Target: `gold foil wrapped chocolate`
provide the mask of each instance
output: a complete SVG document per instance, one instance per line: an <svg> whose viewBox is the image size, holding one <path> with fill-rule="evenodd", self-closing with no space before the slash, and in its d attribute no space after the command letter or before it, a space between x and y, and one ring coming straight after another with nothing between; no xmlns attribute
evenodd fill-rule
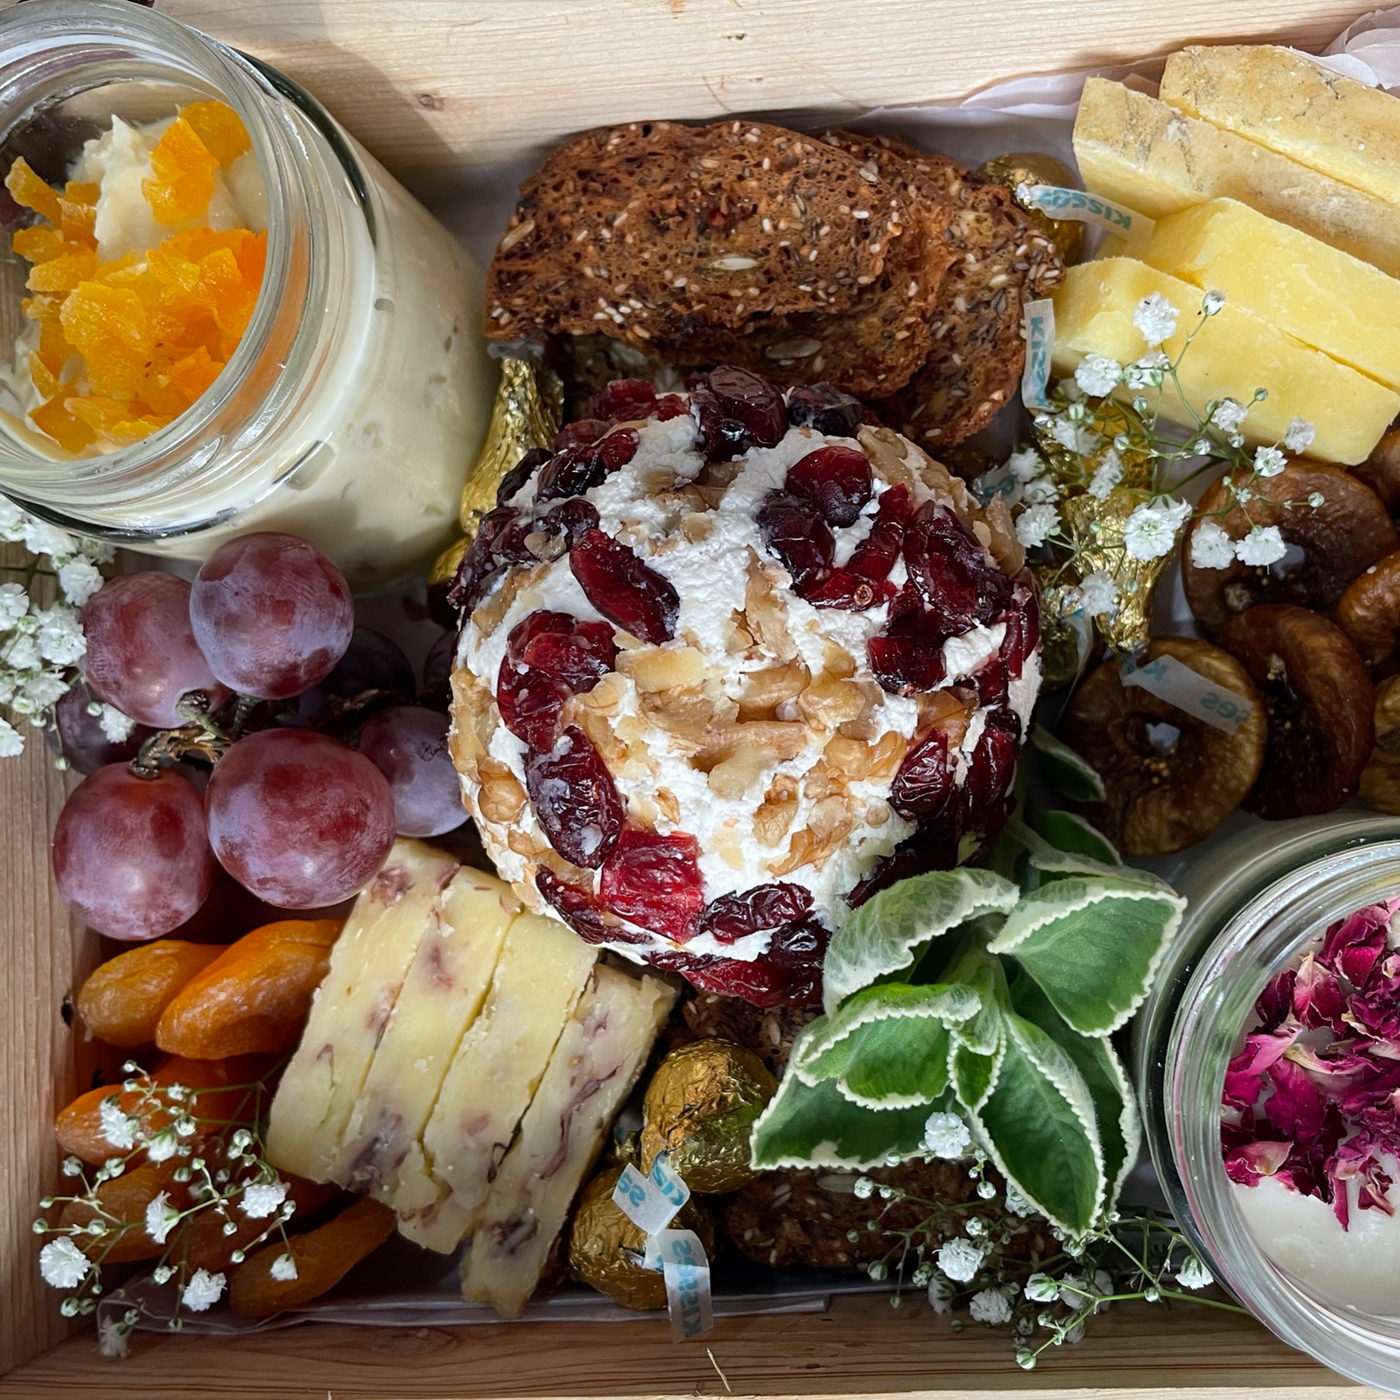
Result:
<svg viewBox="0 0 1400 1400"><path fill-rule="evenodd" d="M496 495L503 478L531 448L551 448L563 420L563 387L557 375L527 356L504 358L501 362L501 376L485 443L463 488L460 505L460 525L464 536L440 555L429 575L429 585L450 584L483 516L496 506Z"/></svg>
<svg viewBox="0 0 1400 1400"><path fill-rule="evenodd" d="M1008 186L1013 192L1022 184L1078 188L1078 182L1068 167L1053 157L1039 153L1013 153L991 158L980 167L977 173L994 183ZM1051 238L1063 262L1067 265L1077 262L1082 255L1085 236L1085 225L1080 221L1055 219L1039 210L1031 209L1026 211L1031 219L1041 226Z"/></svg>
<svg viewBox="0 0 1400 1400"><path fill-rule="evenodd" d="M723 1193L736 1190L755 1176L749 1160L752 1126L777 1089L776 1079L754 1052L726 1040L708 1039L682 1046L668 1054L654 1073L645 1093L641 1139L642 1171L648 1171L659 1152L669 1152L671 1165L694 1193Z"/></svg>
<svg viewBox="0 0 1400 1400"><path fill-rule="evenodd" d="M569 1242L569 1262L574 1275L624 1307L639 1310L663 1309L667 1303L664 1275L644 1267L645 1236L613 1201L613 1193L625 1165L620 1163L603 1168L584 1188L579 1197ZM712 1258L715 1245L715 1222L705 1205L692 1198L679 1212L671 1227L695 1231Z"/></svg>

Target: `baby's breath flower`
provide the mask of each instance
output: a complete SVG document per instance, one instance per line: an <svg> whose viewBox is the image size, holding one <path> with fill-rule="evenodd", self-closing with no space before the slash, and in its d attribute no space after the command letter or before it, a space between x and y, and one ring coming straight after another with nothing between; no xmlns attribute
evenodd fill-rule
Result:
<svg viewBox="0 0 1400 1400"><path fill-rule="evenodd" d="M250 1219L261 1219L271 1216L278 1208L286 1197L289 1189L288 1182L280 1180L272 1183L255 1183L244 1188L240 1203L241 1211Z"/></svg>
<svg viewBox="0 0 1400 1400"><path fill-rule="evenodd" d="M986 1223L980 1216L972 1215L966 1220L965 1227L969 1237L978 1238L986 1233Z"/></svg>
<svg viewBox="0 0 1400 1400"><path fill-rule="evenodd" d="M1033 548L1040 545L1060 527L1059 514L1054 505L1046 503L1030 506L1016 520L1016 533L1018 541L1026 548Z"/></svg>
<svg viewBox="0 0 1400 1400"><path fill-rule="evenodd" d="M57 1289L65 1290L77 1287L88 1274L91 1264L69 1237L65 1235L51 1241L43 1246L40 1252L39 1261L40 1272L45 1282Z"/></svg>
<svg viewBox="0 0 1400 1400"><path fill-rule="evenodd" d="M103 1099L99 1107L99 1122L102 1135L111 1146L122 1151L131 1150L135 1145L132 1119L124 1112L116 1095L110 1095Z"/></svg>
<svg viewBox="0 0 1400 1400"><path fill-rule="evenodd" d="M1104 454L1087 487L1088 493L1096 499L1102 500L1107 498L1114 488L1121 482L1124 472L1122 461L1118 451L1111 446Z"/></svg>
<svg viewBox="0 0 1400 1400"><path fill-rule="evenodd" d="M1192 563L1197 567L1216 570L1228 568L1235 560L1235 541L1216 521L1206 519L1197 524L1190 538L1190 551Z"/></svg>
<svg viewBox="0 0 1400 1400"><path fill-rule="evenodd" d="M1074 379L1084 393L1093 397L1103 397L1112 393L1122 377L1122 367L1117 361L1105 356L1091 353L1075 368Z"/></svg>
<svg viewBox="0 0 1400 1400"><path fill-rule="evenodd" d="M859 1199L868 1199L874 1194L875 1184L871 1178L864 1176L857 1179L852 1188L854 1195Z"/></svg>
<svg viewBox="0 0 1400 1400"><path fill-rule="evenodd" d="M887 1274L887 1264L882 1260L877 1260L870 1263L867 1267L867 1274L872 1280L879 1281L883 1280Z"/></svg>
<svg viewBox="0 0 1400 1400"><path fill-rule="evenodd" d="M1322 492L1312 492L1307 499L1307 503L1311 508L1316 509L1320 508L1325 502L1325 498Z"/></svg>
<svg viewBox="0 0 1400 1400"><path fill-rule="evenodd" d="M180 1220L180 1213L170 1204L168 1196L162 1191L149 1202L145 1214L146 1232L155 1243L164 1245L170 1231Z"/></svg>
<svg viewBox="0 0 1400 1400"><path fill-rule="evenodd" d="M979 1198L988 1200L993 1199L996 1195L996 1186L990 1181L986 1180L982 1180L978 1182L977 1191Z"/></svg>
<svg viewBox="0 0 1400 1400"><path fill-rule="evenodd" d="M104 1357L118 1359L126 1357L129 1349L129 1338L133 1328L122 1320L103 1316L98 1323L98 1335L99 1353Z"/></svg>
<svg viewBox="0 0 1400 1400"><path fill-rule="evenodd" d="M0 652L0 658L11 669L20 673L39 669L42 660L37 639L33 634L27 631L18 631Z"/></svg>
<svg viewBox="0 0 1400 1400"><path fill-rule="evenodd" d="M22 531L22 537L26 547L34 554L51 556L56 562L65 561L77 552L77 543L74 537L67 532L45 522L30 518L25 520Z"/></svg>
<svg viewBox="0 0 1400 1400"><path fill-rule="evenodd" d="M1006 1184L1005 1203L1008 1211L1017 1216L1028 1217L1036 1214L1036 1208L1019 1190L1011 1181Z"/></svg>
<svg viewBox="0 0 1400 1400"><path fill-rule="evenodd" d="M0 718L0 758L16 757L22 753L24 748L24 738L7 720Z"/></svg>
<svg viewBox="0 0 1400 1400"><path fill-rule="evenodd" d="M16 583L0 584L0 632L12 629L16 623L28 613L30 601L29 596L23 587Z"/></svg>
<svg viewBox="0 0 1400 1400"><path fill-rule="evenodd" d="M937 1253L937 1265L948 1278L956 1282L970 1282L980 1269L985 1255L984 1247L962 1238L954 1238L943 1244Z"/></svg>
<svg viewBox="0 0 1400 1400"><path fill-rule="evenodd" d="M1033 448L1025 447L1012 452L1005 463L1006 467L1020 482L1028 482L1043 472L1045 464L1040 456Z"/></svg>
<svg viewBox="0 0 1400 1400"><path fill-rule="evenodd" d="M1058 1283L1048 1275L1042 1272L1035 1272L1025 1282L1023 1289L1026 1298L1032 1301L1045 1303L1057 1301L1059 1294Z"/></svg>
<svg viewBox="0 0 1400 1400"><path fill-rule="evenodd" d="M1219 313L1226 303L1226 298L1224 293L1217 290L1208 290L1202 301L1202 311L1205 316L1210 317Z"/></svg>
<svg viewBox="0 0 1400 1400"><path fill-rule="evenodd" d="M68 1156L61 1165L61 1170L64 1175L70 1177L76 1177L82 1175L82 1161L75 1156Z"/></svg>
<svg viewBox="0 0 1400 1400"><path fill-rule="evenodd" d="M1133 324L1142 334L1150 350L1156 348L1174 334L1180 312L1161 293L1155 292L1139 301L1133 315Z"/></svg>
<svg viewBox="0 0 1400 1400"><path fill-rule="evenodd" d="M0 537L13 542L22 539L25 519L25 513L9 499L0 497Z"/></svg>
<svg viewBox="0 0 1400 1400"><path fill-rule="evenodd" d="M1254 469L1260 476L1268 478L1275 476L1282 472L1286 465L1286 457L1277 447L1262 446L1257 448L1254 457Z"/></svg>
<svg viewBox="0 0 1400 1400"><path fill-rule="evenodd" d="M69 691L70 685L58 671L43 671L26 678L21 687L22 694L32 709L26 709L25 713L37 713L46 710Z"/></svg>
<svg viewBox="0 0 1400 1400"><path fill-rule="evenodd" d="M964 1120L956 1114L939 1111L931 1113L925 1124L922 1145L925 1150L935 1157L951 1160L959 1160L965 1157L972 1145L971 1134Z"/></svg>
<svg viewBox="0 0 1400 1400"><path fill-rule="evenodd" d="M1165 354L1159 350L1153 350L1125 367L1124 374L1124 382L1132 391L1152 387L1160 387L1163 381L1164 373L1170 362Z"/></svg>
<svg viewBox="0 0 1400 1400"><path fill-rule="evenodd" d="M1098 434L1065 416L1058 416L1051 424L1050 433L1055 442L1067 450L1082 455L1086 455L1094 452L1101 440Z"/></svg>
<svg viewBox="0 0 1400 1400"><path fill-rule="evenodd" d="M1119 605L1118 589L1112 578L1106 572L1096 571L1084 578L1080 585L1080 606L1086 617L1107 616L1115 612Z"/></svg>
<svg viewBox="0 0 1400 1400"><path fill-rule="evenodd" d="M66 601L76 607L82 607L102 586L104 581L98 568L88 559L79 557L70 560L59 567L57 571L58 582Z"/></svg>
<svg viewBox="0 0 1400 1400"><path fill-rule="evenodd" d="M957 1291L954 1283L946 1276L934 1272L928 1283L928 1297L930 1306L935 1314L946 1315L952 1311L953 1303Z"/></svg>
<svg viewBox="0 0 1400 1400"><path fill-rule="evenodd" d="M163 1264L155 1268L152 1275L154 1282L159 1285L165 1284L174 1275L175 1270L172 1266Z"/></svg>
<svg viewBox="0 0 1400 1400"><path fill-rule="evenodd" d="M1186 1261L1177 1274L1177 1283L1190 1290L1197 1290L1208 1286L1214 1282L1214 1278L1197 1256L1193 1254Z"/></svg>
<svg viewBox="0 0 1400 1400"><path fill-rule="evenodd" d="M178 1147L177 1136L172 1126L166 1126L161 1129L148 1140L146 1149L149 1160L159 1163L167 1160L175 1155Z"/></svg>
<svg viewBox="0 0 1400 1400"><path fill-rule="evenodd" d="M973 1320L995 1326L1004 1324L1010 1320L1012 1315L1011 1305L1003 1293L994 1289L986 1289L975 1294L970 1303L970 1309Z"/></svg>
<svg viewBox="0 0 1400 1400"><path fill-rule="evenodd" d="M1266 566L1281 560L1286 553L1287 547L1277 526L1262 527L1256 526L1235 545L1236 558L1247 565Z"/></svg>
<svg viewBox="0 0 1400 1400"><path fill-rule="evenodd" d="M1059 498L1059 488L1049 475L1043 475L1032 480L1025 485L1022 496L1023 501L1030 505L1052 503Z"/></svg>
<svg viewBox="0 0 1400 1400"><path fill-rule="evenodd" d="M1066 1306L1077 1312L1083 1310L1089 1302L1087 1295L1090 1290L1084 1277L1078 1274L1066 1274L1060 1279L1059 1294L1060 1301Z"/></svg>
<svg viewBox="0 0 1400 1400"><path fill-rule="evenodd" d="M1124 547L1131 557L1143 561L1158 558L1170 552L1177 532L1191 513L1190 503L1163 498L1158 502L1140 505L1130 515L1124 529Z"/></svg>
<svg viewBox="0 0 1400 1400"><path fill-rule="evenodd" d="M1213 425L1227 433L1237 432L1248 414L1248 407L1232 397L1225 397L1218 402L1211 414L1210 420Z"/></svg>
<svg viewBox="0 0 1400 1400"><path fill-rule="evenodd" d="M1290 453L1299 454L1305 451L1313 443L1315 436L1315 427L1313 423L1296 415L1291 421L1284 435L1284 445Z"/></svg>
<svg viewBox="0 0 1400 1400"><path fill-rule="evenodd" d="M222 1272L214 1273L198 1268L183 1289L182 1298L183 1305L195 1312L207 1311L221 1297L226 1281L225 1276Z"/></svg>

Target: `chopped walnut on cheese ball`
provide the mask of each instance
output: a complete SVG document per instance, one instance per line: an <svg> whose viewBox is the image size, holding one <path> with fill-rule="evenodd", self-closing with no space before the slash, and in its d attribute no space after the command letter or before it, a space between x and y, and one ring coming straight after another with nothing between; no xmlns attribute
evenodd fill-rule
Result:
<svg viewBox="0 0 1400 1400"><path fill-rule="evenodd" d="M469 805L499 871L532 908L557 915L588 941L683 975L700 987L766 1005L816 1002L826 938L864 897L891 880L965 859L1000 829L1039 682L1039 630L1035 591L1002 503L980 509L961 481L893 431L865 423L859 402L824 385L781 391L753 372L721 366L687 394L660 395L644 381L616 381L599 394L592 418L564 429L554 454L530 453L508 477L461 566L452 596L465 615L455 664L453 749Z"/></svg>

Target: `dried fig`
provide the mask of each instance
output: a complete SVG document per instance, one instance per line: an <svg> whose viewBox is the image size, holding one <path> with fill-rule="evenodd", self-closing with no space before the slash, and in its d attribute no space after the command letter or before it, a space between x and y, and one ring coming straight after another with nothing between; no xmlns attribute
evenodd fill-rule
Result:
<svg viewBox="0 0 1400 1400"><path fill-rule="evenodd" d="M1392 676L1376 686L1374 708L1375 744L1360 780L1360 797L1377 810L1390 815L1400 815L1400 676Z"/></svg>
<svg viewBox="0 0 1400 1400"><path fill-rule="evenodd" d="M1346 590L1337 606L1334 618L1376 678L1388 676L1400 669L1400 568L1400 551L1386 556L1359 575Z"/></svg>
<svg viewBox="0 0 1400 1400"><path fill-rule="evenodd" d="M1207 631L1218 638L1233 616L1260 604L1287 603L1331 613L1349 584L1368 567L1400 547L1400 539L1378 495L1346 471L1297 460L1273 478L1251 478L1254 497L1245 507L1233 501L1224 477L1210 486L1201 500L1197 525L1187 535L1182 554L1182 583L1193 614ZM1192 562L1190 543L1201 518L1214 519L1235 541L1243 538L1253 526L1277 526L1285 542L1301 551L1302 558L1294 564L1285 559L1270 566L1252 566L1236 560L1224 569L1203 568ZM1308 500L1319 495L1322 503L1314 507Z"/></svg>
<svg viewBox="0 0 1400 1400"><path fill-rule="evenodd" d="M1258 815L1271 820L1331 812L1354 796L1374 741L1373 690L1364 664L1343 632L1331 621L1306 609L1283 604L1269 604L1247 610L1230 622L1225 639L1227 648L1239 660L1262 695L1268 718L1268 740L1263 771L1243 806Z"/></svg>
<svg viewBox="0 0 1400 1400"><path fill-rule="evenodd" d="M333 1288L353 1266L373 1252L393 1231L397 1218L393 1210L370 1197L359 1200L329 1222L284 1244L280 1240L264 1245L231 1272L228 1298L233 1311L240 1316L262 1318L299 1307ZM291 1280L280 1280L271 1273L274 1261L290 1251L297 1272Z"/></svg>
<svg viewBox="0 0 1400 1400"><path fill-rule="evenodd" d="M293 1049L299 1041L313 995L329 968L330 949L343 926L341 920L284 920L256 929L225 949L220 957L187 983L162 1014L154 1037L160 1049L194 1058L215 1058L252 1053L282 1053Z"/></svg>
<svg viewBox="0 0 1400 1400"><path fill-rule="evenodd" d="M1139 686L1123 686L1119 661L1104 662L1083 681L1069 707L1059 736L1096 768L1106 788L1107 802L1086 807L1086 814L1129 857L1177 851L1204 838L1238 806L1257 779L1265 750L1265 717L1258 693L1242 667L1224 651L1205 642L1181 638L1157 638L1149 644L1140 667L1165 656L1176 659L1212 683L1255 703L1232 734L1185 712Z"/></svg>
<svg viewBox="0 0 1400 1400"><path fill-rule="evenodd" d="M224 951L223 946L199 944L168 938L134 946L99 966L85 982L77 998L78 1014L91 1032L105 1043L132 1050L152 1042L160 1015L184 985Z"/></svg>
<svg viewBox="0 0 1400 1400"><path fill-rule="evenodd" d="M1365 462L1350 469L1350 474L1362 481L1374 491L1393 515L1400 507L1400 424L1396 424L1381 440L1371 455Z"/></svg>

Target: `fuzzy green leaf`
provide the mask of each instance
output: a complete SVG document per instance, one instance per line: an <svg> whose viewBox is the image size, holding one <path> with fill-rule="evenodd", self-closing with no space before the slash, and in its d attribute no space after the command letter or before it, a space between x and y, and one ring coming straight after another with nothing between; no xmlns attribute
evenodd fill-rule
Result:
<svg viewBox="0 0 1400 1400"><path fill-rule="evenodd" d="M885 1164L890 1157L905 1158L919 1153L930 1106L882 1111L859 1106L843 1096L832 1080L809 1086L791 1072L782 1079L777 1092L755 1124L750 1159L757 1170L812 1166L863 1170Z"/></svg>
<svg viewBox="0 0 1400 1400"><path fill-rule="evenodd" d="M1041 724L1031 729L1030 744L1035 751L1041 771L1049 783L1074 801L1101 802L1107 798L1102 779L1089 762L1057 738Z"/></svg>
<svg viewBox="0 0 1400 1400"><path fill-rule="evenodd" d="M979 1008L975 1016L950 1028L957 1040L978 1054L987 1055L994 1054L1001 1037L1001 1007L1003 1003L1009 1005L1005 974L997 960L979 947L963 959L956 971L957 978L977 993Z"/></svg>
<svg viewBox="0 0 1400 1400"><path fill-rule="evenodd" d="M1059 851L1087 856L1110 867L1121 867L1122 861L1117 850L1107 838L1077 813L1057 810L1035 811L1029 818L1034 829Z"/></svg>
<svg viewBox="0 0 1400 1400"><path fill-rule="evenodd" d="M1017 1012L1046 1032L1068 1055L1082 1075L1094 1104L1103 1155L1107 1190L1104 1210L1112 1210L1126 1178L1136 1162L1141 1146L1141 1129L1134 1093L1126 1071L1108 1039L1081 1036L1057 1013L1039 986L1029 976L1021 975L1012 989L1013 1003Z"/></svg>
<svg viewBox="0 0 1400 1400"><path fill-rule="evenodd" d="M950 1037L949 1073L955 1094L964 1108L973 1113L985 1102L996 1080L1001 1060L1002 1047L1000 1037L993 1053L982 1055L955 1037Z"/></svg>
<svg viewBox="0 0 1400 1400"><path fill-rule="evenodd" d="M997 1078L984 1103L970 1112L973 1129L1005 1177L1055 1225L1076 1235L1087 1231L1098 1219L1104 1194L1105 1172L1094 1104L1083 1078L1069 1056L1039 1027L1017 1015L1004 1017L1005 1036Z"/></svg>
<svg viewBox="0 0 1400 1400"><path fill-rule="evenodd" d="M1027 864L1034 873L1042 877L1037 884L1072 875L1101 875L1173 894L1172 887L1151 872L1119 863L1108 863L1087 854L1057 847L1026 825L1013 817L1004 830L1004 834L1023 847Z"/></svg>
<svg viewBox="0 0 1400 1400"><path fill-rule="evenodd" d="M1013 909L1021 895L1013 883L987 870L961 868L911 877L880 892L855 911L832 939L825 958L823 975L825 1008L829 1013L859 990L913 965L929 943L974 918Z"/></svg>
<svg viewBox="0 0 1400 1400"><path fill-rule="evenodd" d="M834 1014L812 1021L794 1045L789 1062L810 1084L843 1073L849 1060L841 1044L863 1027L893 1019L902 1020L931 1019L950 1026L967 1020L976 1014L980 1006L976 989L960 984L907 985L902 983L881 983L853 995Z"/></svg>
<svg viewBox="0 0 1400 1400"><path fill-rule="evenodd" d="M1106 1035L1122 1026L1141 1005L1161 957L1180 923L1186 901L1172 893L1133 882L1101 876L1068 876L1025 895L987 949L995 954L1010 953L1039 984L1055 1008L1075 1030L1085 1035Z"/></svg>
<svg viewBox="0 0 1400 1400"><path fill-rule="evenodd" d="M949 1032L946 1026L934 1019L905 1019L880 1022L863 1026L822 1059L844 1058L847 1062L834 1079L842 1095L861 1106L878 1109L911 1108L922 1104L926 1113L948 1086Z"/></svg>

